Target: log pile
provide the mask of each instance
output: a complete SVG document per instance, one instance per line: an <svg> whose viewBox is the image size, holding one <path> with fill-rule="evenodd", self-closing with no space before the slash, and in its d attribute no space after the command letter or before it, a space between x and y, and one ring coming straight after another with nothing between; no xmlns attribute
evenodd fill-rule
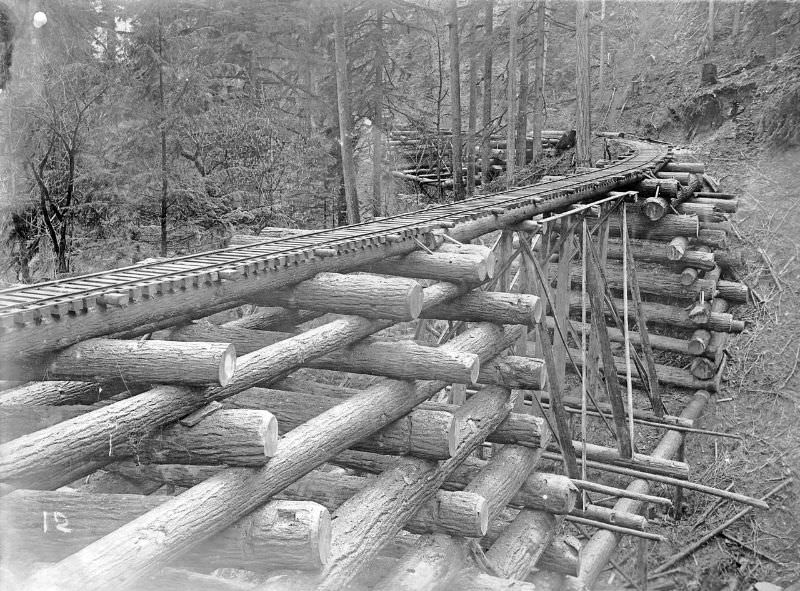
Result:
<svg viewBox="0 0 800 591"><path fill-rule="evenodd" d="M245 298L257 311L221 325L205 320L158 325L148 339L92 338L15 368L3 368L2 379L16 382L0 392L0 519L8 531L2 538L0 573L20 589L182 588L215 589L340 589L354 583L377 589L569 589L592 585L622 533L656 540L640 510L644 504L669 505L669 500L648 494L646 481L689 482L690 466L674 456L711 393L719 388L728 336L745 328L729 310L749 297L748 288L731 277L725 222L737 202L703 192L702 171L696 164L672 163L653 178L635 180L641 203L621 205L635 193L617 194L615 207L572 208L559 226L538 218L505 230L493 248L438 237L418 251L327 274ZM581 412L575 384L583 370L597 376L602 364L604 378L591 387L602 396L588 409L591 419L618 431L627 419L667 434L652 452L582 440L566 415ZM657 388L700 390L680 417L658 408L626 408L607 378L615 373L626 384L626 348L640 350L631 377L654 402ZM585 275L570 223L585 217L600 237L596 242L603 263L591 272L592 307L581 292ZM590 468L636 478L627 489L592 481L578 470L578 458ZM275 227L263 236L235 238L235 244L250 244L299 234ZM419 135L399 131L389 143L405 149L420 148ZM663 350L689 360L685 369L654 360ZM573 523L596 531L584 547L574 536ZM226 569L244 569L258 585L228 578ZM634 311L628 332L619 322L629 302ZM621 499L613 508L592 502L605 494ZM560 136L544 134L548 146Z"/></svg>

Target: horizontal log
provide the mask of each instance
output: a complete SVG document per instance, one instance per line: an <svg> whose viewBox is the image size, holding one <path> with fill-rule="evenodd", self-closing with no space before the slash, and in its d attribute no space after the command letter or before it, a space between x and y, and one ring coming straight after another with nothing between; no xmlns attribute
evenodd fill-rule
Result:
<svg viewBox="0 0 800 591"><path fill-rule="evenodd" d="M658 195L660 196L651 196L646 199L643 204L643 213L650 221L656 221L662 218L670 209L669 201L666 197Z"/></svg>
<svg viewBox="0 0 800 591"><path fill-rule="evenodd" d="M617 449L590 443L584 443L577 441L572 442L577 455L582 456L585 447L587 459L594 461L616 465L655 474L662 474L673 478L688 479L690 474L690 469L688 463L673 460L658 458L634 452L632 458L622 457ZM554 452L559 452L558 444L551 443L547 449Z"/></svg>
<svg viewBox="0 0 800 591"><path fill-rule="evenodd" d="M689 247L689 239L683 236L677 236L671 240L667 248L667 258L671 261L680 261L684 256Z"/></svg>
<svg viewBox="0 0 800 591"><path fill-rule="evenodd" d="M631 188L645 197L651 197L656 195L656 190L658 190L658 195L665 198L670 199L677 197L678 193L679 185L678 181L674 179L657 179L645 178Z"/></svg>
<svg viewBox="0 0 800 591"><path fill-rule="evenodd" d="M690 345L690 341L683 339L650 333L649 338L650 345L654 349L676 352L682 354L692 354L689 349ZM607 327L608 336L612 342L625 343L625 336L622 330L614 327ZM591 335L591 324L572 321L572 325L579 334ZM641 333L637 331L629 331L628 335L630 342L637 345L641 345ZM549 329L554 330L554 319L548 316L547 323Z"/></svg>
<svg viewBox="0 0 800 591"><path fill-rule="evenodd" d="M559 514L568 513L575 507L577 496L577 489L566 476L535 471L529 474L517 492L508 503L514 506L546 511ZM333 458L332 462L349 468L380 474L394 460L389 456L349 450ZM473 458L469 458L451 474L444 485L447 490L463 490L486 467L486 461Z"/></svg>
<svg viewBox="0 0 800 591"><path fill-rule="evenodd" d="M75 344L51 356L41 367L19 366L10 369L17 377L32 379L71 379L98 382L118 379L130 383L153 383L199 385L215 384L225 386L232 380L236 364L236 352L234 347L226 342L174 342L158 340L123 340L98 338Z"/></svg>
<svg viewBox="0 0 800 591"><path fill-rule="evenodd" d="M656 174L657 178L664 179L673 179L678 181L682 185L689 185L690 181L691 173L687 172L658 172Z"/></svg>
<svg viewBox="0 0 800 591"><path fill-rule="evenodd" d="M695 355L702 355L707 348L711 339L711 333L704 329L699 329L694 331L691 338L688 342L688 353Z"/></svg>
<svg viewBox="0 0 800 591"><path fill-rule="evenodd" d="M737 195L729 193L719 192L713 192L699 191L695 193L695 197L700 198L710 198L722 200L732 200L737 198Z"/></svg>
<svg viewBox="0 0 800 591"><path fill-rule="evenodd" d="M453 413L430 410L416 410L355 444L354 449L397 455L411 455L423 458L437 460L449 458L458 444L454 433ZM259 388L253 388L231 398L226 403L229 407L242 408L269 408L276 417L280 435L284 434L342 403L339 399Z"/></svg>
<svg viewBox="0 0 800 591"><path fill-rule="evenodd" d="M59 561L120 527L126 523L174 498L158 495L106 494L76 492L17 490L3 498L0 510L4 526L3 559L12 562L36 560L50 562ZM326 564L330 551L331 520L329 511L319 504L307 501L276 500L255 511L212 538L196 547L179 561L180 565L201 568L230 567L261 571L281 568L315 570Z"/></svg>
<svg viewBox="0 0 800 591"><path fill-rule="evenodd" d="M729 244L728 237L728 233L726 230L705 228L701 226L696 237L692 237L692 243L711 247L717 249L727 249Z"/></svg>
<svg viewBox="0 0 800 591"><path fill-rule="evenodd" d="M696 390L706 390L714 392L717 390L717 384L712 380L700 380L694 377L690 371L680 368L668 365L660 364L656 364L656 371L660 383ZM624 380L626 373L626 365L623 359L615 357L615 364L618 375L621 380ZM573 359L578 367L582 367L580 351L572 349L570 351ZM638 383L639 379L638 375L634 372L633 377L634 381ZM567 365L567 369L572 371L571 365Z"/></svg>
<svg viewBox="0 0 800 591"><path fill-rule="evenodd" d="M715 265L714 254L688 248L688 240L684 237L676 237L676 239L687 242L684 248L680 251L680 255L674 258L678 253L671 244L656 241L633 239L629 240L629 246L636 262L649 262L670 265L677 263L686 266L690 266L701 269L713 269ZM611 238L608 242L608 258L615 260L622 260L622 244L620 239Z"/></svg>
<svg viewBox="0 0 800 591"><path fill-rule="evenodd" d="M746 258L745 253L742 249L728 249L726 250L717 250L714 254L716 263L725 271L735 271L740 269L744 266Z"/></svg>
<svg viewBox="0 0 800 591"><path fill-rule="evenodd" d="M223 342L233 344L238 355L244 355L286 339L297 333L283 332L244 328L226 325L218 326L204 320L200 320L192 323L171 329L154 333L153 337L170 341L195 342Z"/></svg>
<svg viewBox="0 0 800 591"><path fill-rule="evenodd" d="M693 300L698 298L701 292L705 294L705 298L710 300L714 296L716 283L699 278L690 285L682 284L680 274L661 271L637 270L639 286L642 293L651 295L688 300ZM609 262L604 270L604 274L608 285L611 290L621 292L623 285L622 265ZM582 267L578 264L571 264L570 269L570 281L573 288L580 289L582 277ZM555 278L557 269L551 266L549 273L551 281ZM738 293L736 297L742 297Z"/></svg>
<svg viewBox="0 0 800 591"><path fill-rule="evenodd" d="M293 308L300 308L345 314L357 314L364 317L389 319L405 321L412 320L418 317L423 305L423 293L421 285L412 279L394 277L388 278L370 274L356 274L348 275L332 273L320 273L314 278L285 289L266 292L251 297L248 301L258 305L278 305Z"/></svg>
<svg viewBox="0 0 800 591"><path fill-rule="evenodd" d="M257 470L231 468L194 487L181 495L131 522L50 568L39 571L26 584L32 588L47 586L65 588L102 589L108 580L136 579L156 570L191 545L222 530L267 500L274 494L338 453L389 423L408 413L412 408L446 386L445 382L420 382L415 386L405 382L382 379L359 395L345 401L281 438L277 453L264 467ZM484 359L494 356L519 338L521 331L510 328L505 331L496 326L483 324L457 336L443 346L477 353ZM486 424L493 428L497 425L490 421Z"/></svg>
<svg viewBox="0 0 800 591"><path fill-rule="evenodd" d="M692 319L688 310L674 306L653 302L642 302L643 309L647 318L648 323L667 325L680 328L695 329L700 326L713 330L725 332L740 332L744 330L745 326L743 321L734 319L732 315L727 313L711 313L710 308L707 315L697 320ZM581 308L581 292L570 292L570 312L574 314L579 313ZM619 312L623 309L623 301L619 298L614 298L614 305ZM606 314L609 319L611 313L606 309Z"/></svg>
<svg viewBox="0 0 800 591"><path fill-rule="evenodd" d="M362 270L372 273L455 282L481 283L494 276L496 257L489 247L480 247L480 251L472 250L461 252L454 252L440 249L433 252L417 251L401 257L394 257L373 263Z"/></svg>
<svg viewBox="0 0 800 591"><path fill-rule="evenodd" d="M235 409L214 411L192 427L177 423L137 440L131 440L115 445L109 445L108 456L114 459L135 457L140 461L160 463L211 464L225 464L233 466L252 466L263 465L276 452L278 436L278 426L275 416L267 410Z"/></svg>
<svg viewBox="0 0 800 591"><path fill-rule="evenodd" d="M505 528L486 552L486 558L492 566L495 574L507 579L524 580L533 569L546 549L555 537L557 529L563 521L563 517L539 511L525 510L519 512L510 524Z"/></svg>
<svg viewBox="0 0 800 591"><path fill-rule="evenodd" d="M645 216L640 207L629 206L627 212L629 238L668 241L677 236L684 236L696 239L700 228L699 221L696 216L669 214L665 215L657 221L652 221ZM615 214L608 217L610 234L616 237L620 237L621 215ZM587 221L592 228L596 225L597 220L591 218Z"/></svg>
<svg viewBox="0 0 800 591"><path fill-rule="evenodd" d="M517 324L533 326L542 318L542 304L540 298L535 295L480 291L476 290L442 305L432 307L423 311L420 317L427 318L476 322L486 321L501 324Z"/></svg>
<svg viewBox="0 0 800 591"><path fill-rule="evenodd" d="M236 320L225 323L224 328L240 328L256 330L296 331L296 326L322 316L324 312L312 310L301 310L278 307L263 307Z"/></svg>
<svg viewBox="0 0 800 591"><path fill-rule="evenodd" d="M705 173L705 167L703 163L699 162L676 162L672 161L667 163L662 167L661 171L666 172L682 172L700 174Z"/></svg>
<svg viewBox="0 0 800 591"><path fill-rule="evenodd" d="M510 388L521 389L544 389L547 383L547 374L544 370L544 360L520 356L509 355L504 357L499 356L481 366L478 378L478 383L493 385L503 385Z"/></svg>
<svg viewBox="0 0 800 591"><path fill-rule="evenodd" d="M728 219L724 212L716 209L714 205L702 203L693 200L679 204L675 207L675 211L680 214L689 215L696 215L701 223L717 223L726 222Z"/></svg>
<svg viewBox="0 0 800 591"><path fill-rule="evenodd" d="M95 402L101 398L101 385L93 382L73 381L40 381L28 383L0 392L0 405L43 405L88 404Z"/></svg>
<svg viewBox="0 0 800 591"><path fill-rule="evenodd" d="M750 290L746 284L734 281L720 280L717 283L717 287L716 294L721 298L733 303L747 303L750 298Z"/></svg>

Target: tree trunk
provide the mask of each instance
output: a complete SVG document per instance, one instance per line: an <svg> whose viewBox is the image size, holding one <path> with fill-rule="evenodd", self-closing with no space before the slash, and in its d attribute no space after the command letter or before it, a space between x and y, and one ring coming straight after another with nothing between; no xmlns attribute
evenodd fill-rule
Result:
<svg viewBox="0 0 800 591"><path fill-rule="evenodd" d="M375 73L375 81L372 126L372 177L373 185L372 212L374 217L387 216L387 203L384 201L382 187L383 163L383 148L382 137L384 132L383 111L383 102L384 98L383 85L384 53L382 45L384 8L379 5L376 9L376 33L374 65Z"/></svg>
<svg viewBox="0 0 800 591"><path fill-rule="evenodd" d="M476 141L477 137L476 133L478 104L478 88L477 84L479 63L478 65L478 56L476 48L476 29L474 26L471 35L469 70L469 95L467 145L467 178L466 189L467 197L474 197L476 178Z"/></svg>
<svg viewBox="0 0 800 591"><path fill-rule="evenodd" d="M335 8L334 25L336 72L337 98L339 123L340 146L342 161L342 170L348 221L349 225L360 223L360 215L359 204L356 187L356 176L353 150L352 127L352 113L349 95L349 86L348 67L345 43L344 4L338 2Z"/></svg>
<svg viewBox="0 0 800 591"><path fill-rule="evenodd" d="M507 71L507 101L506 118L507 132L506 155L506 183L508 189L514 185L515 166L516 160L515 149L516 145L515 132L517 96L518 54L518 13L519 7L518 0L510 0L510 5L508 10L509 28L509 55Z"/></svg>
<svg viewBox="0 0 800 591"><path fill-rule="evenodd" d="M159 69L158 73L159 89L160 144L161 168L160 225L160 256L166 257L168 240L167 233L168 197L167 139L166 103L163 75L164 64L163 49L163 30L161 13L159 10L158 21L158 41Z"/></svg>
<svg viewBox="0 0 800 591"><path fill-rule="evenodd" d="M462 164L461 111L459 39L457 5L457 0L450 0L449 13L450 69L451 115L452 151L452 165L454 199L458 201L464 199L464 190L462 178Z"/></svg>
<svg viewBox="0 0 800 591"><path fill-rule="evenodd" d="M530 66L530 58L531 52L530 41L531 29L530 18L526 18L521 33L522 37L521 42L520 54L521 59L520 64L520 74L517 113L515 117L516 133L516 151L517 165L521 167L525 166L527 162L527 133L529 90Z"/></svg>
<svg viewBox="0 0 800 591"><path fill-rule="evenodd" d="M592 167L591 148L591 114L589 36L590 14L587 0L577 0L576 13L576 44L577 48L576 71L577 104L576 109L576 165L580 167Z"/></svg>
<svg viewBox="0 0 800 591"><path fill-rule="evenodd" d="M486 0L485 5L484 28L484 36L483 105L482 113L483 135L481 147L481 160L482 192L485 193L490 179L490 164L491 156L490 139L492 128L492 94L493 72L493 22L494 0Z"/></svg>
<svg viewBox="0 0 800 591"><path fill-rule="evenodd" d="M599 64L599 86L598 90L601 98L605 90L606 51L605 21L606 7L606 0L601 0L600 24L599 27L600 31Z"/></svg>
<svg viewBox="0 0 800 591"><path fill-rule="evenodd" d="M538 0L536 11L536 27L534 77L532 125L533 145L533 160L537 161L542 149L542 138L544 95L543 97L544 89L543 85L544 81L544 57L545 35L545 0Z"/></svg>

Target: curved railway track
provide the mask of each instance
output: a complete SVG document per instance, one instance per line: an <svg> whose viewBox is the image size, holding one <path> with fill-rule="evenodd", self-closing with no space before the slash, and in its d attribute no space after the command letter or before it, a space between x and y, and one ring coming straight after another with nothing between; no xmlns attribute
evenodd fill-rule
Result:
<svg viewBox="0 0 800 591"><path fill-rule="evenodd" d="M635 182L650 172L658 170L671 157L671 148L664 143L630 138L619 138L629 151L602 170L581 173L562 180L556 180L355 225L312 232L301 236L260 242L65 279L0 290L0 357L11 361L40 356L88 338L109 334L131 337L239 305L248 295L289 285L313 277L317 272L351 270L387 257L405 254L420 248L420 244L433 245L437 231L462 241L543 213L552 212Z"/></svg>

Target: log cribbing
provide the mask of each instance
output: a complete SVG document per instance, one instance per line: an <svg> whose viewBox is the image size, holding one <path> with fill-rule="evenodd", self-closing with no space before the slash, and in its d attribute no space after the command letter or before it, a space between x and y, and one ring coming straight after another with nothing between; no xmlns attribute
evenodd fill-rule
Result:
<svg viewBox="0 0 800 591"><path fill-rule="evenodd" d="M47 405L90 404L100 399L102 386L94 382L71 381L48 381L44 382L32 382L0 392L0 405Z"/></svg>
<svg viewBox="0 0 800 591"><path fill-rule="evenodd" d="M288 288L258 294L251 297L250 302L259 305L277 305L293 308L299 308L344 314L357 314L364 317L390 319L404 321L413 320L419 316L423 305L423 290L421 285L412 279L396 277L388 278L370 274L359 274L349 275L333 273L320 273L315 277Z"/></svg>
<svg viewBox="0 0 800 591"><path fill-rule="evenodd" d="M238 371L229 386L215 386L199 389L171 386L159 386L149 391L42 430L24 436L0 446L0 480L31 488L56 488L75 480L75 467L91 458L104 457L108 463L108 449L126 443L130 438L181 418L212 400L224 398L266 380L274 378L315 356L343 346L386 327L386 322L372 321L358 317L344 317L276 344L237 358ZM69 473L69 479L62 472Z"/></svg>
<svg viewBox="0 0 800 591"><path fill-rule="evenodd" d="M671 240L667 248L667 258L671 261L680 261L684 256L689 247L689 239L683 236L677 236ZM713 254L711 257L712 265L708 268L713 268Z"/></svg>
<svg viewBox="0 0 800 591"><path fill-rule="evenodd" d="M433 252L417 251L401 257L394 257L376 262L363 269L368 272L380 274L455 282L481 283L493 277L496 261L494 253L487 247L480 247L481 251L465 249L462 253L439 249Z"/></svg>
<svg viewBox="0 0 800 591"><path fill-rule="evenodd" d="M261 469L231 468L214 476L154 510L136 519L52 567L39 571L26 584L32 589L49 586L55 589L106 589L110 580L122 587L159 568L195 544L217 533L267 500L273 495L333 456L403 415L448 384L438 381L413 384L383 378L374 385L295 429L279 440L277 453ZM520 331L489 325L479 325L449 341L443 347L474 352L485 358L495 355L517 339Z"/></svg>
<svg viewBox="0 0 800 591"><path fill-rule="evenodd" d="M28 560L51 562L59 561L175 497L159 495L107 494L76 492L17 490L3 498L0 510L7 540L14 543L4 543L4 559L14 562ZM329 511L319 503L291 500L276 500L268 503L195 548L178 561L182 566L206 568L229 567L260 571L285 568L289 569L316 570L325 565L330 553L331 519Z"/></svg>
<svg viewBox="0 0 800 591"><path fill-rule="evenodd" d="M425 309L420 315L421 318L452 320L459 320L471 322L493 322L499 324L519 324L529 326L533 326L541 320L542 314L542 304L539 297L533 295L499 292L473 291L444 304Z"/></svg>
<svg viewBox="0 0 800 591"><path fill-rule="evenodd" d="M0 481L30 488L57 488L95 470L98 466L87 466L88 472L81 473L79 466L90 458L97 457L108 463L108 448L126 441L130 438L181 418L212 400L225 398L262 382L273 379L316 357L361 339L391 325L391 321L375 321L353 316L347 316L238 358L235 378L228 386L194 389L170 386L162 386L87 414L0 445ZM424 291L426 305L434 305L460 294L464 288L446 283L438 283ZM488 340L487 331L479 332L478 345ZM495 328L491 334L502 340L504 336L501 329Z"/></svg>
<svg viewBox="0 0 800 591"><path fill-rule="evenodd" d="M670 161L665 164L661 171L666 172L682 172L700 174L705 173L705 165L700 162L680 162Z"/></svg>
<svg viewBox="0 0 800 591"><path fill-rule="evenodd" d="M426 499L431 497L445 481L450 473L471 453L513 408L513 400L508 389L493 387L484 389L460 407L456 420L473 426L471 432L462 438L456 453L452 458L438 464L411 458L402 459L390 470L383 473L368 486L345 503L335 512L333 521L331 559L318 577L292 578L292 588L314 587L319 590L336 590L345 587L357 574L359 569L393 539L403 525Z"/></svg>
<svg viewBox="0 0 800 591"><path fill-rule="evenodd" d="M700 379L712 379L715 375L724 355L725 346L728 340L728 334L723 332L714 331L703 335L703 338L709 337L706 342L706 346L700 354L704 357L698 357L693 360L690 370L693 375ZM715 297L711 304L710 313L724 313L728 308L728 303L723 297Z"/></svg>
<svg viewBox="0 0 800 591"><path fill-rule="evenodd" d="M13 375L22 379L59 380L83 380L89 382L100 382L112 380L121 380L128 383L137 383L199 385L228 385L234 375L236 364L236 350L230 343L223 341L213 343L205 342L175 342L156 340L121 340L99 338L80 342L56 353L39 366L21 366L4 368L4 375Z"/></svg>
<svg viewBox="0 0 800 591"><path fill-rule="evenodd" d="M613 553L620 539L616 533L605 530L598 530L585 545L582 552L581 571L579 580L588 587L592 587ZM664 458L669 458L674 455L683 441L683 436L674 432L668 432L661 440L651 455ZM684 419L696 420L701 414L710 396L705 392L701 391L696 393L693 399L680 415ZM641 510L642 505L641 501L630 499L620 499L613 507L618 510L635 513ZM629 491L645 494L649 493L649 482L642 480L636 480L627 487Z"/></svg>
<svg viewBox="0 0 800 591"><path fill-rule="evenodd" d="M662 242L634 239L629 240L629 246L636 262L650 262L670 265L676 262L704 270L713 269L715 265L714 254L700 251L699 249L689 249L688 240L684 237L677 237L667 245ZM608 257L615 260L622 260L622 247L620 239L610 239L608 243ZM676 240L680 241L682 250L677 250L673 244ZM681 244L685 241L686 245Z"/></svg>
<svg viewBox="0 0 800 591"><path fill-rule="evenodd" d="M746 326L743 321L734 319L731 314L723 313L710 314L710 303L708 313L701 318L693 319L689 311L680 307L654 302L643 302L643 309L649 322L656 324L668 325L680 328L695 329L702 325L712 331L731 332L742 332ZM579 313L581 305L580 292L570 292L570 310L572 314ZM618 298L613 299L616 309L621 310L623 302ZM606 309L606 316L610 318L611 312Z"/></svg>
<svg viewBox="0 0 800 591"><path fill-rule="evenodd" d="M219 326L203 320L199 320L192 323L154 334L154 338L172 341L201 342L224 342L233 344L240 356L274 344L280 341L295 335L296 331L288 332L243 328L226 325Z"/></svg>
<svg viewBox="0 0 800 591"><path fill-rule="evenodd" d="M456 443L452 416L457 412L459 406L445 403L423 403L405 416L358 443L355 448L364 451L370 451L390 455L410 455L431 459L446 459L454 452ZM246 408L269 409L277 417L279 432L283 434L340 403L341 399L310 394L304 394L261 388L252 388L229 399L225 404L230 408ZM543 420L535 416L512 413L490 435L488 441L499 443L517 443L530 447L539 447L545 429Z"/></svg>

